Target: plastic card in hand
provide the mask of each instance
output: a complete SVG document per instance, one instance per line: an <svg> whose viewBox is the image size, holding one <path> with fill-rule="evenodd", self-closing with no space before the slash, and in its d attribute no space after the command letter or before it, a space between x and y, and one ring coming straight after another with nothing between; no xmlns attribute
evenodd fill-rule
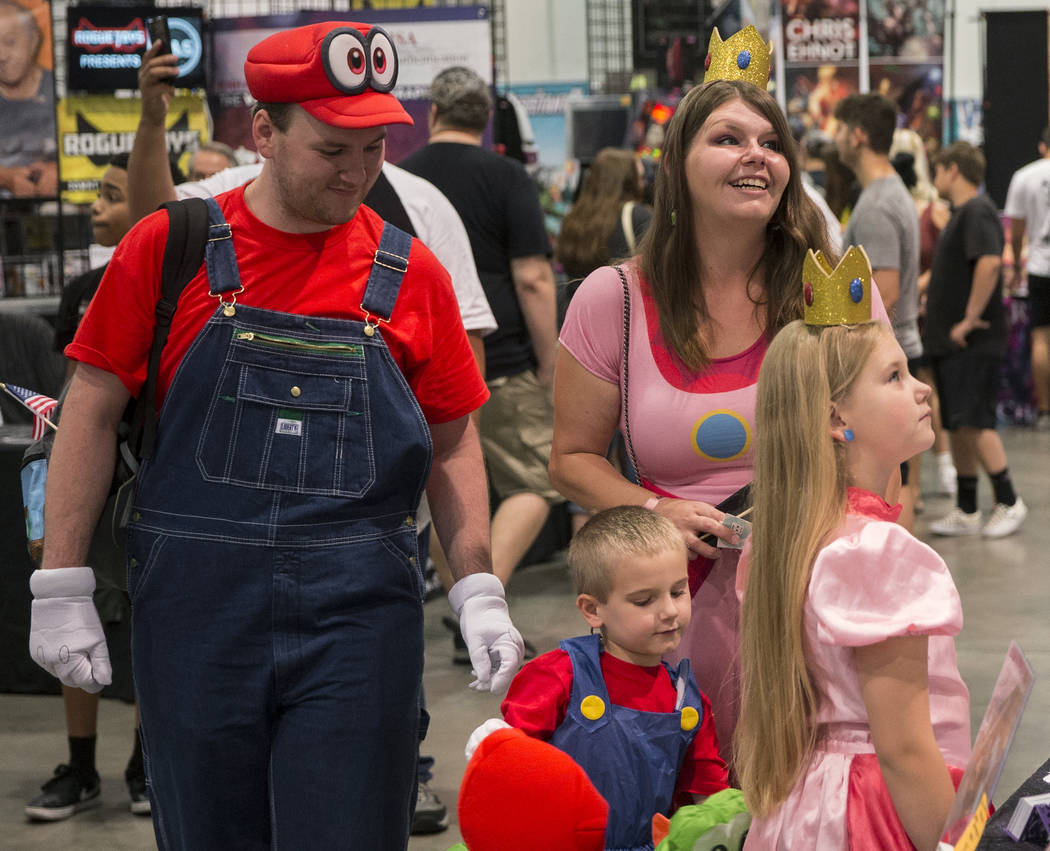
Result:
<svg viewBox="0 0 1050 851"><path fill-rule="evenodd" d="M1034 684L1034 673L1018 644L1011 642L974 744L970 761L961 780L946 823L943 839L959 851L975 848L988 818L987 808L1001 775L1010 747Z"/></svg>
<svg viewBox="0 0 1050 851"><path fill-rule="evenodd" d="M747 539L751 532L751 523L737 516L730 514L725 514L722 524L728 528L739 536L739 544L734 544L728 543L722 539L718 539L717 546L723 548L742 549L744 541Z"/></svg>

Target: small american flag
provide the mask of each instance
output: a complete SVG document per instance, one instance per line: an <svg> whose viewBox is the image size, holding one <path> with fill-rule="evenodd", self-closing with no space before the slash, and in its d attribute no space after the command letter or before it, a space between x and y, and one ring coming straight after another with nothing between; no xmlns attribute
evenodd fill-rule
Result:
<svg viewBox="0 0 1050 851"><path fill-rule="evenodd" d="M19 386L0 382L0 388L19 401L34 414L33 431L33 440L39 440L45 435L46 427L57 428L49 418L59 402L54 399Z"/></svg>

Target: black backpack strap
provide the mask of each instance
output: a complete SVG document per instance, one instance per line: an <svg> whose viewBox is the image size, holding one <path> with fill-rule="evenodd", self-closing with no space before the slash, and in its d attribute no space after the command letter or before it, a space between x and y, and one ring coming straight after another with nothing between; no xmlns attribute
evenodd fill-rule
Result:
<svg viewBox="0 0 1050 851"><path fill-rule="evenodd" d="M163 204L169 216L169 230L163 258L162 271L161 296L156 306L154 336L149 355L147 377L137 402L129 443L140 461L151 457L156 435L156 395L161 353L166 343L178 300L184 288L199 270L203 261L208 235L208 206L203 198L189 198Z"/></svg>

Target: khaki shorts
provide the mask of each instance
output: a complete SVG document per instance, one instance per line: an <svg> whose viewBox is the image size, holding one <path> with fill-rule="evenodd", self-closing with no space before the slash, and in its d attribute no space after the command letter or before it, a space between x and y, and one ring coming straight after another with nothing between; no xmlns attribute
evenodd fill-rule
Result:
<svg viewBox="0 0 1050 851"><path fill-rule="evenodd" d="M553 404L551 394L541 387L532 369L516 375L498 378L487 383L491 396L481 410L481 442L493 489L503 499L515 494L525 492L537 494L552 505L565 500L550 484L547 469L551 449L553 425Z"/></svg>

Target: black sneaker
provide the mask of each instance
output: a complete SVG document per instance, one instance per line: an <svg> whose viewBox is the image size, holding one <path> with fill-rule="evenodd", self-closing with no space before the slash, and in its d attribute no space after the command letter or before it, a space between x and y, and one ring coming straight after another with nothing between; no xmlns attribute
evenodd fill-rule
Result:
<svg viewBox="0 0 1050 851"><path fill-rule="evenodd" d="M454 650L453 655L453 660L454 664L470 665L471 661L466 644L462 636L458 620L450 615L446 615L442 617L442 622L445 627L450 630L452 634Z"/></svg>
<svg viewBox="0 0 1050 851"><path fill-rule="evenodd" d="M458 621L452 616L444 615L441 622L452 632L454 646L453 661L457 664L470 665L471 661L466 644L461 633ZM528 640L523 637L523 659L527 661L532 659L538 654L535 646Z"/></svg>
<svg viewBox="0 0 1050 851"><path fill-rule="evenodd" d="M449 819L447 808L425 782L419 782L417 792L417 801L410 831L412 835L437 833L449 828Z"/></svg>
<svg viewBox="0 0 1050 851"><path fill-rule="evenodd" d="M129 807L132 814L147 816L151 814L151 803L147 788L145 774L128 770L124 773L130 799Z"/></svg>
<svg viewBox="0 0 1050 851"><path fill-rule="evenodd" d="M100 778L95 770L86 779L70 765L60 764L56 769L53 777L41 787L42 792L25 806L25 813L28 818L41 821L57 821L66 819L78 812L100 805Z"/></svg>

